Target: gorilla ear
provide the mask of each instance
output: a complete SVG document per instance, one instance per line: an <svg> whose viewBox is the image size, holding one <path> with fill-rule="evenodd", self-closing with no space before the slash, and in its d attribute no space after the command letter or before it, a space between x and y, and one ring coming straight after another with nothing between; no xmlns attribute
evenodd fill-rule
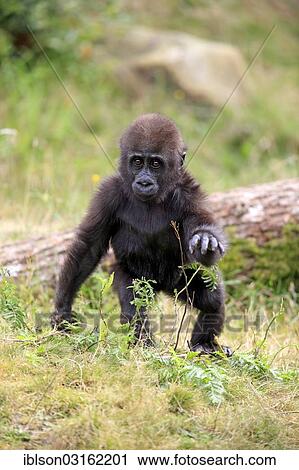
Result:
<svg viewBox="0 0 299 470"><path fill-rule="evenodd" d="M186 155L186 151L184 151L181 155L181 166L183 166L185 159Z"/></svg>

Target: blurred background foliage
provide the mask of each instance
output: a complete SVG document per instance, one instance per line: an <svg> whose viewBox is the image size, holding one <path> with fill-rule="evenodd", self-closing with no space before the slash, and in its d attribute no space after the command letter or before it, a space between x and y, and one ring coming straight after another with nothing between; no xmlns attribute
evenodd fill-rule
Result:
<svg viewBox="0 0 299 470"><path fill-rule="evenodd" d="M184 32L199 38L231 44L238 48L248 64L274 24L278 26L246 79L250 87L250 96L241 106L228 106L199 153L191 160L190 169L209 192L218 191L237 186L296 176L298 172L299 78L298 56L299 16L299 2L270 0L266 2L226 0L220 2L187 0L148 1L126 0L97 1L69 0L65 2L40 0L0 0L0 202L1 240L17 238L70 227L79 221L92 191L100 180L114 170L88 130L28 30L28 25L48 55L80 109L95 131L108 154L116 162L118 155L118 139L123 128L140 113L155 111L165 113L176 121L183 133L191 155L219 111L219 107L191 99L161 72L155 70L155 80L140 97L127 91L118 66L127 60L118 49L125 34L141 26L159 30Z"/></svg>
<svg viewBox="0 0 299 470"><path fill-rule="evenodd" d="M100 180L114 170L79 115L28 29L32 31L116 166L119 135L132 119L144 112L161 112L175 120L181 129L189 148L189 160L221 108L190 96L158 66L137 93L128 86L125 68L132 58L124 45L125 36L143 26L158 32L152 43L158 43L162 30L186 33L192 37L234 46L248 65L274 24L275 30L245 80L249 90L245 100L237 105L229 105L190 164L190 169L208 192L298 176L299 129L299 5L298 0L243 0L149 0L0 0L0 244L74 226L81 218L91 194ZM73 309L83 316L91 309L97 314L87 318L96 320L101 309L101 337L92 326L71 335L41 335L33 327L38 320L43 328L49 328L49 312L53 310L53 291L42 282L34 283L31 278L15 286L9 279L1 283L0 296L1 321L0 448L98 448L273 449L298 448L298 373L298 306L295 285L298 274L298 227L287 227L282 238L259 248L250 240L232 240L230 251L222 264L227 287L227 324L223 338L236 352L231 361L207 360L191 362L171 353L168 360L160 361L168 340L164 334L160 336L161 349L156 353L127 348L130 337L124 329L115 330L119 315L116 297L110 294L103 296L105 279L96 274L82 287ZM179 319L171 300L161 297L153 314L161 330ZM190 68L179 72L189 76ZM219 67L218 82L224 76Z"/></svg>

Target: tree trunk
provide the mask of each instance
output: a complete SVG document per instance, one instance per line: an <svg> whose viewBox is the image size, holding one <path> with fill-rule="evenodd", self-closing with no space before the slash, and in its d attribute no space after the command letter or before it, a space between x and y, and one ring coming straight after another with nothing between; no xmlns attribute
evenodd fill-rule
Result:
<svg viewBox="0 0 299 470"><path fill-rule="evenodd" d="M287 223L299 223L299 179L292 179L235 189L225 192L212 194L209 199L209 205L219 221L224 227L233 227L237 238L254 238L259 245L273 238L279 238L283 228ZM8 271L12 277L29 276L35 274L33 278L38 282L49 283L55 281L67 247L73 236L72 230L48 236L5 245L0 248L0 265ZM113 256L112 249L108 254L108 259Z"/></svg>

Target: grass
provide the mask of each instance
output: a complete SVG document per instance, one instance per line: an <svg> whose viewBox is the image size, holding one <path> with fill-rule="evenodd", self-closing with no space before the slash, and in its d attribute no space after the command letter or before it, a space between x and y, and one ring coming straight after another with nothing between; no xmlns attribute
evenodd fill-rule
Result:
<svg viewBox="0 0 299 470"><path fill-rule="evenodd" d="M119 306L108 281L101 273L95 275L82 287L74 308L81 318L87 319L87 327L65 335L50 332L48 317L53 307L53 291L41 285L32 286L25 280L16 286L9 279L0 282L0 448L99 448L269 449L298 448L298 300L296 292L298 242L296 228L283 235L284 249L279 240L259 249L249 241L233 242L223 265L228 292L226 329L220 340L237 350L232 358L199 358L187 353L186 333L182 331L177 351L174 325L178 328L182 312L171 300L161 297L150 308L158 345L154 349L128 348L131 332L118 326ZM84 1L82 13L83 25L72 21L72 27L82 42L73 50L72 59L58 54L51 56L66 85L116 165L119 135L131 120L142 112L159 111L171 116L178 124L188 144L190 157L218 111L187 99L160 74L145 96L137 99L127 96L116 77L117 59L106 50L107 32L117 36L137 24L184 31L204 38L237 44L248 63L274 23L276 31L247 77L251 92L246 104L239 108L227 108L198 154L192 160L189 168L209 192L245 185L298 176L298 103L298 12L294 3L285 2L281 9L276 2L213 2L178 1L172 2L133 2L125 11L119 1L105 2L102 11ZM11 128L13 132L0 132L0 243L72 227L80 220L91 194L98 182L113 170L44 60L23 55L3 57L0 66L0 129Z"/></svg>
<svg viewBox="0 0 299 470"><path fill-rule="evenodd" d="M2 308L0 347L1 351L0 388L1 415L0 426L0 447L5 449L20 448L57 448L61 449L82 448L112 449L117 448L146 448L223 449L246 448L267 449L296 448L299 439L296 433L298 405L298 331L296 327L296 309L289 298L281 305L279 296L272 299L273 313L268 310L265 297L261 296L258 302L254 301L255 289L251 287L251 311L247 313L247 324L237 314L246 307L232 297L229 302L228 313L234 319L228 323L222 341L233 346L236 351L233 357L199 358L193 353L186 354L185 333L181 333L181 340L177 352L173 350L174 339L170 331L156 332L157 347L148 349L128 347L131 332L117 324L116 318L119 313L115 298L109 289L109 281L103 282L103 275L95 274L81 291L74 309L81 315L90 308L92 312L96 294L102 298L100 331L96 331L90 315L85 330L75 327L71 334L52 333L48 326L51 292L36 291L33 300L31 285L15 287L8 279L1 293L8 306L18 303L15 316L4 314L10 308ZM173 301L164 298L152 307L152 317L164 315L174 320ZM44 328L36 332L35 325L41 311L46 313ZM253 325L254 317L260 314L263 309L259 327Z"/></svg>

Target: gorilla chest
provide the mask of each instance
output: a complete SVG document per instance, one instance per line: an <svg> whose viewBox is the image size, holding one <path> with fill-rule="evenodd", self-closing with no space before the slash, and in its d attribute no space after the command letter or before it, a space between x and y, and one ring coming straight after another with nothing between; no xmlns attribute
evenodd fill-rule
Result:
<svg viewBox="0 0 299 470"><path fill-rule="evenodd" d="M151 211L144 212L130 213L123 212L121 216L118 230L111 240L116 257L121 264L133 274L137 277L143 276L162 281L165 277L169 275L169 270L177 269L180 264L180 253L179 244L173 228L171 224L172 217L161 210Z"/></svg>
<svg viewBox="0 0 299 470"><path fill-rule="evenodd" d="M178 242L175 236L174 231L169 221L169 223L158 226L144 225L140 226L137 224L131 225L125 223L121 225L114 237L112 239L112 245L116 252L120 253L124 256L132 255L134 254L144 258L150 257L152 259L157 256L159 257L169 251L171 252L175 251L178 246Z"/></svg>

